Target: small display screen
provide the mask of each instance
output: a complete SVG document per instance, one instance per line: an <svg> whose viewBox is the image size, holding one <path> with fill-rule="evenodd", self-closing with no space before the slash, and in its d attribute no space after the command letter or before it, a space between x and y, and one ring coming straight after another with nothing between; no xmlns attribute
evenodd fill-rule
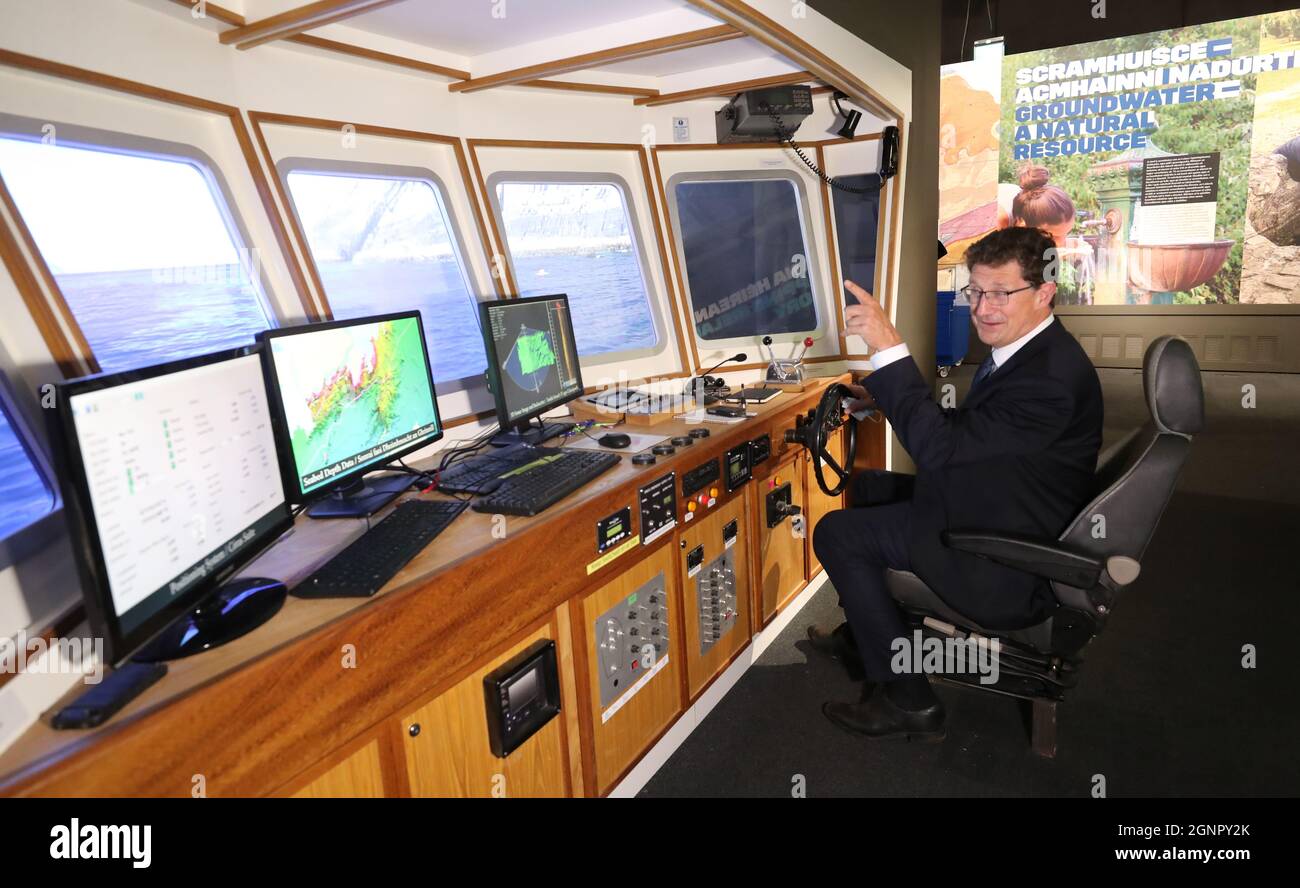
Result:
<svg viewBox="0 0 1300 888"><path fill-rule="evenodd" d="M602 552L618 542L628 537L631 532L631 510L630 505L603 519L597 523L597 552Z"/></svg>
<svg viewBox="0 0 1300 888"><path fill-rule="evenodd" d="M511 712L519 712L536 699L540 691L539 670L533 667L520 676L508 686L507 693Z"/></svg>
<svg viewBox="0 0 1300 888"><path fill-rule="evenodd" d="M727 486L729 491L734 490L751 477L748 446L746 444L727 453Z"/></svg>

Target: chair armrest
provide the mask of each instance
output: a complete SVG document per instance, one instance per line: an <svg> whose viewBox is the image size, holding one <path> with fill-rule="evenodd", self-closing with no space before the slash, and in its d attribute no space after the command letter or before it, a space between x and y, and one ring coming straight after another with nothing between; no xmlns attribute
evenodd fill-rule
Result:
<svg viewBox="0 0 1300 888"><path fill-rule="evenodd" d="M1099 559L1062 549L1057 541L1048 541L999 533L975 531L944 531L940 539L947 546L956 550L980 555L1001 564L1047 579L1085 590L1095 587L1105 570L1105 563Z"/></svg>

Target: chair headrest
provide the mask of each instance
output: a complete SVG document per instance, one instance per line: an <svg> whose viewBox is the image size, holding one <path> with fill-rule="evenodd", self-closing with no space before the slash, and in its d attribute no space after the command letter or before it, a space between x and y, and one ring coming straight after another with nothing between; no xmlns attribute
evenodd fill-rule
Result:
<svg viewBox="0 0 1300 888"><path fill-rule="evenodd" d="M1161 432L1190 436L1199 432L1203 428L1204 414L1204 399L1199 366L1190 345L1184 340L1171 336L1162 336L1153 341L1145 353L1143 368L1143 382L1147 404L1154 423Z"/></svg>

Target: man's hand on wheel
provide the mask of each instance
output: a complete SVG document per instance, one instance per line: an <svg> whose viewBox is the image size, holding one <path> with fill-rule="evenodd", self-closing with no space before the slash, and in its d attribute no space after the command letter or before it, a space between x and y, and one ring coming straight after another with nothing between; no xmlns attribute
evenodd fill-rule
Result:
<svg viewBox="0 0 1300 888"><path fill-rule="evenodd" d="M867 410L874 410L877 406L872 396L863 386L856 384L846 384L846 388L852 392L854 399L844 401L844 406L847 411L855 414Z"/></svg>

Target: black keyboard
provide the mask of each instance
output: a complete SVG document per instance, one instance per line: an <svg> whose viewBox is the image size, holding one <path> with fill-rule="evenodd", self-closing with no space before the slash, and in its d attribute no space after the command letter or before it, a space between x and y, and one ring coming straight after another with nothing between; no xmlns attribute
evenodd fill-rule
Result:
<svg viewBox="0 0 1300 888"><path fill-rule="evenodd" d="M295 596L305 598L367 597L374 594L404 566L416 556L466 508L467 502L439 500L413 500L399 503L390 514L370 528L292 591Z"/></svg>
<svg viewBox="0 0 1300 888"><path fill-rule="evenodd" d="M472 508L476 511L497 514L528 516L535 515L572 493L618 463L620 458L617 454L582 450L562 450L544 464L507 481L493 493L474 502Z"/></svg>
<svg viewBox="0 0 1300 888"><path fill-rule="evenodd" d="M438 489L445 492L456 493L486 494L495 491L502 483L503 476L550 456L560 453L560 449L518 444L475 456L454 464L439 475Z"/></svg>

